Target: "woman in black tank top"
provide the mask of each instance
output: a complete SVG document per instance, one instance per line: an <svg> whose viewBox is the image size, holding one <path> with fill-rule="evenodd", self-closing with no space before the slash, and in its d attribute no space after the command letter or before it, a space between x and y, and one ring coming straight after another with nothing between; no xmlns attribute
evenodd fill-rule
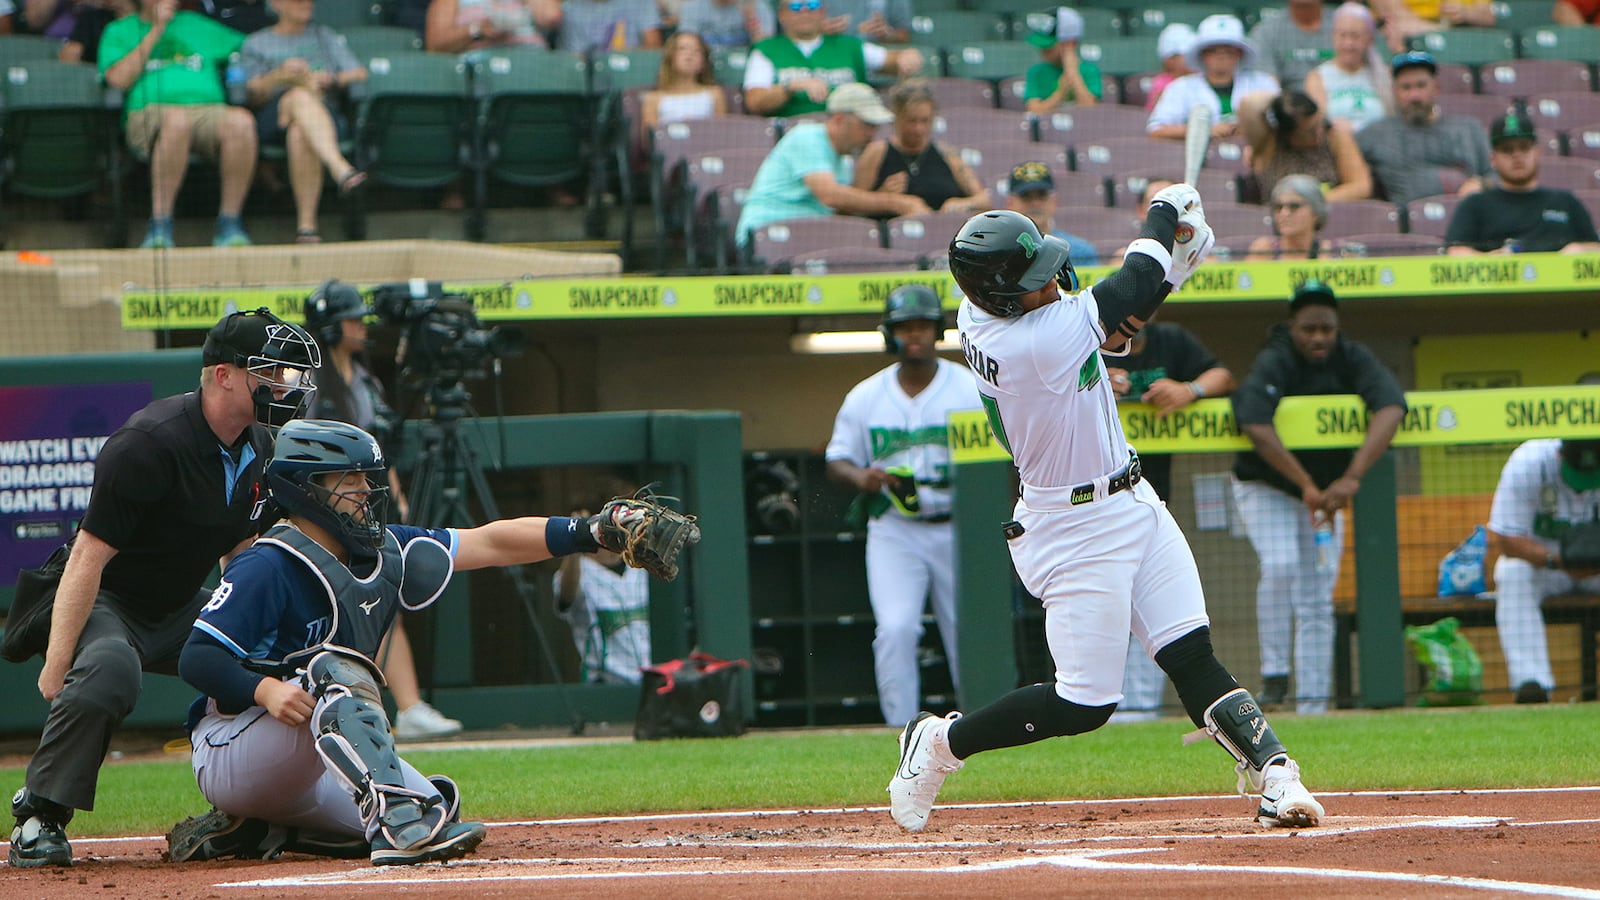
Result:
<svg viewBox="0 0 1600 900"><path fill-rule="evenodd" d="M955 149L942 147L932 140L937 104L925 81L914 79L899 84L890 94L889 106L895 116L892 136L886 140L875 140L866 147L857 162L854 186L860 189L911 194L921 198L931 210L973 212L985 210L992 206L989 194Z"/></svg>

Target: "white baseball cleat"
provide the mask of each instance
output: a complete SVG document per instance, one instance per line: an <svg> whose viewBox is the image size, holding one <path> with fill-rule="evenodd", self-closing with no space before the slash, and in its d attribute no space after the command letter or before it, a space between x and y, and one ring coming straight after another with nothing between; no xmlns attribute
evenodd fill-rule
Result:
<svg viewBox="0 0 1600 900"><path fill-rule="evenodd" d="M942 718L924 711L905 726L898 739L901 751L897 771L886 789L891 796L890 809L894 820L907 831L920 831L927 825L935 798L947 775L962 768L964 763L951 754L947 741L947 733L951 723L960 717L959 711Z"/></svg>
<svg viewBox="0 0 1600 900"><path fill-rule="evenodd" d="M1257 819L1261 825L1298 828L1317 826L1325 813L1323 807L1302 784L1297 762L1286 758L1282 764L1269 764L1264 773Z"/></svg>

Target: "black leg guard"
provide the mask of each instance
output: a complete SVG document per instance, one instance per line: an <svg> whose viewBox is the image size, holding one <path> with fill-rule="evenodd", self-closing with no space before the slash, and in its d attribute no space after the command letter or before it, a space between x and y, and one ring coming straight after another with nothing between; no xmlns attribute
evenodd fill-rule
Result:
<svg viewBox="0 0 1600 900"><path fill-rule="evenodd" d="M977 752L1027 744L1052 737L1080 734L1099 728L1108 720L1115 709L1115 704L1096 707L1087 707L1061 699L1056 693L1053 684L1045 683L1022 687L1008 693L989 705L955 721L948 731L948 742L954 757L964 759Z"/></svg>
<svg viewBox="0 0 1600 900"><path fill-rule="evenodd" d="M1154 659L1171 680L1190 719L1198 727L1205 727L1205 712L1219 698L1238 688L1239 684L1215 657L1209 635L1209 627L1201 626L1159 650Z"/></svg>
<svg viewBox="0 0 1600 900"><path fill-rule="evenodd" d="M1207 627L1201 627L1166 646L1156 654L1156 661L1172 680L1191 719L1238 761L1241 794L1246 786L1260 791L1262 770L1270 763L1288 758L1286 753L1251 694L1240 686L1214 656Z"/></svg>

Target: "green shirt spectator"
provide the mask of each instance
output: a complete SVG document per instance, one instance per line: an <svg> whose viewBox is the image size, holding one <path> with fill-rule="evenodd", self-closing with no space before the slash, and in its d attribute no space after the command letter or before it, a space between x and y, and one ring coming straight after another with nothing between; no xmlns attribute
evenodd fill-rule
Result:
<svg viewBox="0 0 1600 900"><path fill-rule="evenodd" d="M229 57L242 46L245 35L195 12L179 11L174 16L152 52L143 73L127 91L123 109L124 115L154 104L189 105L226 103L221 70ZM152 24L136 14L117 19L105 28L99 48L98 65L102 77L109 68L136 48L152 28Z"/></svg>

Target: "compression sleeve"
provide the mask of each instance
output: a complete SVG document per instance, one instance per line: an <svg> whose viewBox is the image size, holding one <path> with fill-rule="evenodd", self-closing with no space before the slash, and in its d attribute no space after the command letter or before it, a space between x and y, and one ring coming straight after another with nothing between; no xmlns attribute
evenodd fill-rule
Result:
<svg viewBox="0 0 1600 900"><path fill-rule="evenodd" d="M254 690L264 676L244 669L237 656L215 638L196 629L190 635L181 653L179 661L179 675L185 682L217 701L218 710L226 714L237 714L255 705Z"/></svg>
<svg viewBox="0 0 1600 900"><path fill-rule="evenodd" d="M1130 339L1155 312L1171 290L1165 280L1170 262L1178 216L1174 207L1164 202L1152 204L1139 239L1132 244L1121 268L1091 288L1109 337L1115 331ZM1166 251L1166 260L1139 251L1139 241L1153 241Z"/></svg>

